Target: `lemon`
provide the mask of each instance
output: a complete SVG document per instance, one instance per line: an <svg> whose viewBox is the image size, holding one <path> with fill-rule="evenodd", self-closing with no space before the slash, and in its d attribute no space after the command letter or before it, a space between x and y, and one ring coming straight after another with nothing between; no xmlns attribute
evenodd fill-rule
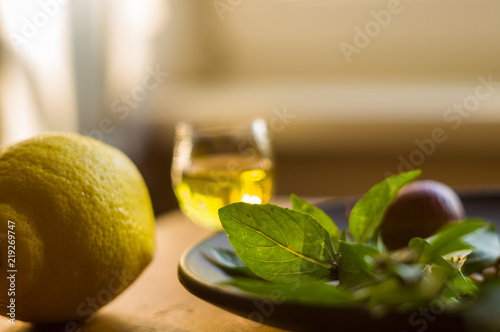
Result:
<svg viewBox="0 0 500 332"><path fill-rule="evenodd" d="M78 134L52 133L38 136L16 144L0 149L0 252L0 313L10 319L41 323L92 319L96 310L108 303L134 281L151 261L155 246L154 233L154 217L149 193L141 175L131 160L120 151L104 143Z"/></svg>

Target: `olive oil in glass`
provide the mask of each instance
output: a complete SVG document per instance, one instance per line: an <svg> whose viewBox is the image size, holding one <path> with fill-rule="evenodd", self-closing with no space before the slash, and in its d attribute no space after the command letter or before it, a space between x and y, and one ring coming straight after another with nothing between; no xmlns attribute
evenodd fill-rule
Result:
<svg viewBox="0 0 500 332"><path fill-rule="evenodd" d="M176 128L176 137L173 162L171 171L173 188L181 209L187 217L195 223L205 228L216 230L220 230L221 226L218 215L219 208L234 202L246 202L256 204L263 204L268 202L272 195L275 181L274 167L266 123L261 118L250 123L228 127L214 126L197 126L186 123L179 123Z"/></svg>

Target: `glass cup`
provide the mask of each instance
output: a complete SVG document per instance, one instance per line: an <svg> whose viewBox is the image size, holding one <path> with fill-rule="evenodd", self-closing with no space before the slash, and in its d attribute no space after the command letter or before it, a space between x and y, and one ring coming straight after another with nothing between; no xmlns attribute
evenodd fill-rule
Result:
<svg viewBox="0 0 500 332"><path fill-rule="evenodd" d="M196 124L185 122L178 123L175 129L175 138L174 153L171 171L172 185L181 209L187 217L195 223L207 229L218 230L222 229L218 215L219 208L234 202L245 202L257 204L263 204L268 202L272 195L275 181L275 173L271 147L267 124L262 118L250 122L228 125L218 125Z"/></svg>

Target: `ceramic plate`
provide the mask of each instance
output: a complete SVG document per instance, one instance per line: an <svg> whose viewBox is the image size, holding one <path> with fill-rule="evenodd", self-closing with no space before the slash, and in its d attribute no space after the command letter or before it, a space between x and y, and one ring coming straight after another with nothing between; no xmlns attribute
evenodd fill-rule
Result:
<svg viewBox="0 0 500 332"><path fill-rule="evenodd" d="M178 274L181 284L194 295L219 307L248 319L249 326L259 326L255 322L261 323L293 331L366 331L452 331L456 332L465 331L465 324L459 316L447 313L434 316L426 316L420 313L391 314L380 318L371 317L369 313L361 309L345 308L335 308L277 301L277 303L250 293L228 286L219 284L232 278L209 261L204 254L208 245L232 249L225 233L221 232L203 241L185 252L180 261L178 268ZM493 221L500 226L500 190L484 190L472 192L465 192L460 194L468 217L480 217ZM347 215L355 202L356 198L348 198L340 200L331 200L317 205L332 217L341 229L347 226ZM433 308L422 308L431 313Z"/></svg>

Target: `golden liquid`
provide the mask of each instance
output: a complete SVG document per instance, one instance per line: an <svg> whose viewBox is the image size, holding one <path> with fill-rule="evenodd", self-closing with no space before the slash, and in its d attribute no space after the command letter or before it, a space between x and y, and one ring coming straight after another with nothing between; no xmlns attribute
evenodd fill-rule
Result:
<svg viewBox="0 0 500 332"><path fill-rule="evenodd" d="M189 170L185 171L177 181L174 179L174 190L182 210L189 219L203 227L216 230L222 229L219 219L218 212L219 208L234 202L244 202L262 204L267 203L271 197L274 185L274 171L272 163L269 159L261 159L257 161L247 157L236 155L223 155L225 156L205 157L194 159Z"/></svg>

